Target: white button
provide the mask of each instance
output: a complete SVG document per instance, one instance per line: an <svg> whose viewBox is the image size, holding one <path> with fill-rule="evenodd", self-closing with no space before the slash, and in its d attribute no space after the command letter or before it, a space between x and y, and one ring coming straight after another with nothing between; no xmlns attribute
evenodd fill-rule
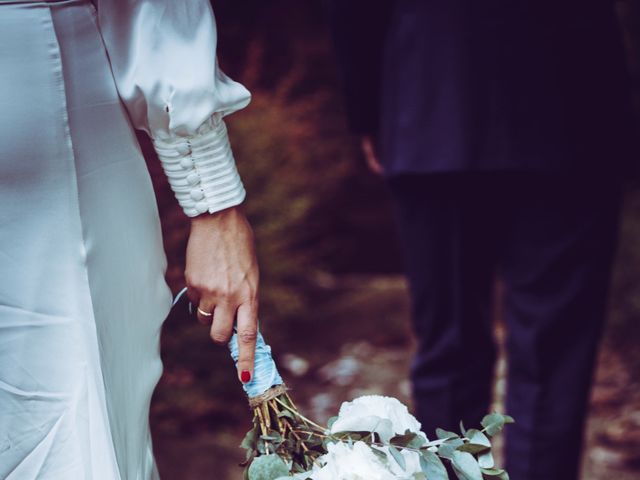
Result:
<svg viewBox="0 0 640 480"><path fill-rule="evenodd" d="M195 207L198 212L201 213L208 211L208 207L206 202L202 201L201 201L197 203L196 203Z"/></svg>
<svg viewBox="0 0 640 480"><path fill-rule="evenodd" d="M204 194L202 190L198 188L197 188L190 190L190 195L193 200L196 201L201 200L204 198Z"/></svg>
<svg viewBox="0 0 640 480"><path fill-rule="evenodd" d="M180 165L185 169L189 169L193 166L193 162L191 158L192 157L185 157L180 160Z"/></svg>
<svg viewBox="0 0 640 480"><path fill-rule="evenodd" d="M192 185L196 185L199 181L199 177L197 173L193 172L187 176L187 182Z"/></svg>
<svg viewBox="0 0 640 480"><path fill-rule="evenodd" d="M191 152L191 148L189 144L187 143L181 143L176 146L176 150L177 150L179 154L184 155L190 154Z"/></svg>

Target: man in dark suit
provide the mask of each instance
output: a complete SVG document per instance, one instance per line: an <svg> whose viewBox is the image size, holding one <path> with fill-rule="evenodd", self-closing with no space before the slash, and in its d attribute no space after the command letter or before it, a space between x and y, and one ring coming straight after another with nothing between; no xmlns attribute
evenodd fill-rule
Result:
<svg viewBox="0 0 640 480"><path fill-rule="evenodd" d="M412 297L412 313L419 346L411 371L417 415L429 436L437 426L453 430L461 419L467 426L476 425L489 408L495 352L490 310L495 272L503 279L507 331L508 374L506 409L518 422L507 431L507 461L512 480L571 480L577 478L583 428L596 351L605 312L607 288L616 242L621 180L632 172L631 140L633 125L621 37L611 0L405 0L391 1L337 0L331 3L333 31L346 92L347 112L352 130L361 136L365 157L373 170L384 175L394 203Z"/></svg>

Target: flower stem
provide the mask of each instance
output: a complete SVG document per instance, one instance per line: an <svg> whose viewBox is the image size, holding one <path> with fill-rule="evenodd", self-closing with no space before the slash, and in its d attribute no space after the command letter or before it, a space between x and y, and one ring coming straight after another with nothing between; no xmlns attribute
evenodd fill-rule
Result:
<svg viewBox="0 0 640 480"><path fill-rule="evenodd" d="M318 429L323 432L327 432L327 428L321 426L305 417L293 408L287 405L279 399L275 398L274 400L279 404L301 419L306 423Z"/></svg>

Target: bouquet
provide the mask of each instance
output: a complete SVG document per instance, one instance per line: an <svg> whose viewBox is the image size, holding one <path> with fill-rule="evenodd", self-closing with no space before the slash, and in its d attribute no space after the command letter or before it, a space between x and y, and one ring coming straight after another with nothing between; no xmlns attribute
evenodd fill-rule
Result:
<svg viewBox="0 0 640 480"><path fill-rule="evenodd" d="M258 333L253 380L244 385L253 415L253 425L244 438L241 445L246 451L244 478L248 480L393 480L446 480L450 479L446 464L459 480L508 480L508 473L495 465L491 447L491 438L503 429L503 425L514 422L511 417L497 413L485 416L479 429L467 429L461 424L459 433L437 429L437 439L431 440L421 431L421 425L396 398L381 396L363 396L342 404L338 415L330 419L327 426L319 425L302 414L292 400L271 356L271 350ZM237 338L234 334L229 344L234 362L238 360Z"/></svg>

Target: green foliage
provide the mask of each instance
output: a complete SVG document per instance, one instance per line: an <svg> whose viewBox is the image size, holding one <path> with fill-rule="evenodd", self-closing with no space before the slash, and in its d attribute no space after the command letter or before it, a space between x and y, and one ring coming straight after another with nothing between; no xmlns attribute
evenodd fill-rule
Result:
<svg viewBox="0 0 640 480"><path fill-rule="evenodd" d="M359 441L366 443L383 464L394 462L404 470L408 467L402 450L413 451L419 455L421 473L416 473L416 479L437 480L450 480L445 465L450 465L458 480L508 480L508 472L495 466L492 451L491 438L503 429L505 425L514 422L511 416L494 413L485 416L481 423L482 429L465 429L461 424L461 434L437 428L437 440L427 441L421 433L408 431L391 438L388 443L383 443L376 433L365 431L350 431L329 434L329 429L315 424L300 414L287 395L271 402L268 407L257 408L253 428L245 437L241 446L247 450L248 480L268 478L272 480L284 475L280 473L273 477L258 477L251 473L256 463L272 466L274 461L261 459L277 456L283 460L279 467L288 464L287 475L309 471L320 456L326 453L328 443L342 442L351 445ZM277 418L286 420L286 427L280 424L281 432L267 426L277 422ZM390 455L385 454L386 447Z"/></svg>
<svg viewBox="0 0 640 480"><path fill-rule="evenodd" d="M507 473L504 469L496 468L486 469L488 468L481 468L483 475L485 480L509 480L509 477Z"/></svg>
<svg viewBox="0 0 640 480"><path fill-rule="evenodd" d="M406 469L406 463L404 458L400 452L395 446L391 445L388 447L390 453L403 470Z"/></svg>
<svg viewBox="0 0 640 480"><path fill-rule="evenodd" d="M274 480L283 476L288 476L289 472L289 469L282 459L277 455L272 454L260 456L253 460L248 470L248 476L249 480Z"/></svg>
<svg viewBox="0 0 640 480"><path fill-rule="evenodd" d="M484 417L481 423L484 428L483 432L484 432L489 436L493 436L502 430L505 424L514 423L514 419L507 415L502 415L498 413L493 413Z"/></svg>
<svg viewBox="0 0 640 480"><path fill-rule="evenodd" d="M452 454L451 460L454 471L460 480L483 480L481 471L476 459L469 453L457 450L455 450Z"/></svg>
<svg viewBox="0 0 640 480"><path fill-rule="evenodd" d="M421 468L427 479L432 480L448 480L448 474L440 458L430 450L426 449L421 451L420 464Z"/></svg>
<svg viewBox="0 0 640 480"><path fill-rule="evenodd" d="M440 428L436 428L436 434L437 438L441 439L458 438L459 436L458 434L444 430Z"/></svg>
<svg viewBox="0 0 640 480"><path fill-rule="evenodd" d="M390 443L394 445L417 449L423 446L427 441L421 436L414 432L408 430L402 435L398 435L391 438Z"/></svg>

